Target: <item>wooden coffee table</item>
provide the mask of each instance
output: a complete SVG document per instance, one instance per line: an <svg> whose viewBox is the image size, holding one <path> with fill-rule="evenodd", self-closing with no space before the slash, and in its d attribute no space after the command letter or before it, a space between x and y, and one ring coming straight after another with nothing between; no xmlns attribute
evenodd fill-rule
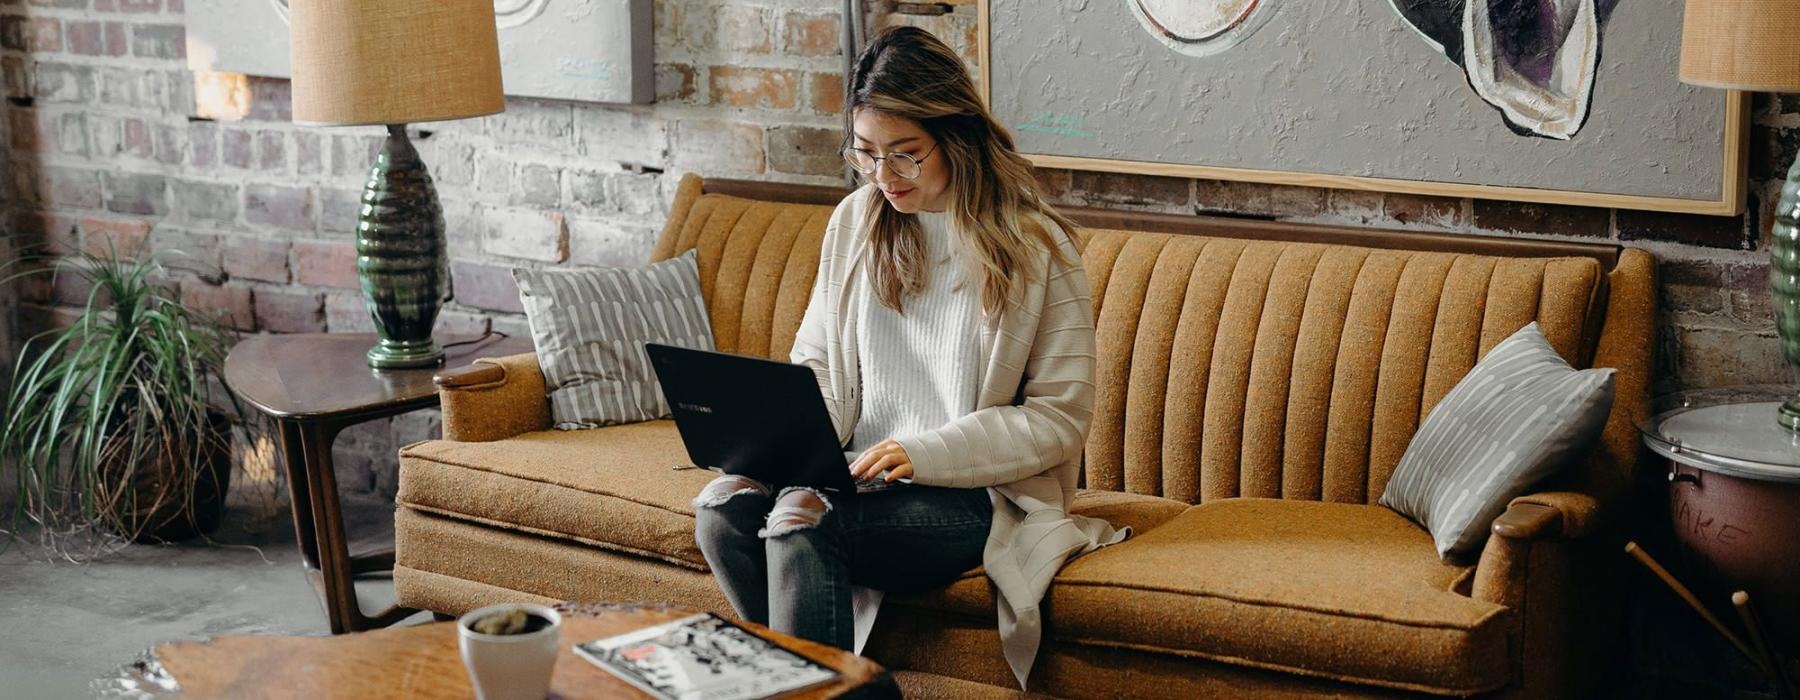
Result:
<svg viewBox="0 0 1800 700"><path fill-rule="evenodd" d="M328 697L449 699L466 700L474 694L459 652L456 622L440 622L327 637L240 635L216 637L206 642L174 642L155 648L156 661L187 698L323 698ZM642 698L650 696L574 654L570 647L578 642L622 633L694 614L689 610L630 606L567 604L557 606L565 620L552 685L551 698ZM843 675L836 683L789 696L795 698L901 698L892 676L874 662L831 647L804 641L747 623L743 626L786 648L832 668Z"/></svg>

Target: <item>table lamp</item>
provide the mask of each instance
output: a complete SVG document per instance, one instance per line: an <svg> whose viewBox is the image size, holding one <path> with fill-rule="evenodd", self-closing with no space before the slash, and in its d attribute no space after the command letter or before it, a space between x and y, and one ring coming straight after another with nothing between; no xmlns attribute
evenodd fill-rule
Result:
<svg viewBox="0 0 1800 700"><path fill-rule="evenodd" d="M1793 0L1686 0L1680 64L1681 81L1699 86L1748 91L1782 92L1800 91L1800 54L1789 31L1800 24L1800 3ZM1791 165L1776 209L1772 232L1770 281L1775 317L1785 359L1796 379L1800 379L1800 228L1796 227L1800 209L1800 160ZM1800 431L1800 393L1791 392L1776 414L1779 424Z"/></svg>
<svg viewBox="0 0 1800 700"><path fill-rule="evenodd" d="M386 125L388 136L372 168L362 196L357 232L357 269L362 293L380 338L367 354L368 365L378 368L430 367L442 363L443 353L431 334L446 293L448 278L444 217L430 175L406 134L406 123L460 119L499 113L504 107L493 0L293 0L290 5L293 120L306 125Z"/></svg>

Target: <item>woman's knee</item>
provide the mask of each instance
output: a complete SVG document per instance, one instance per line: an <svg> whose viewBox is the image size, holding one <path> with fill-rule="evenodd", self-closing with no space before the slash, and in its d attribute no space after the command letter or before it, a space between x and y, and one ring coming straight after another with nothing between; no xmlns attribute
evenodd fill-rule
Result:
<svg viewBox="0 0 1800 700"><path fill-rule="evenodd" d="M816 530L832 510L832 505L825 495L814 489L802 487L790 487L783 490L776 499L773 507L768 513L764 527L758 534L765 539L772 539L802 531Z"/></svg>
<svg viewBox="0 0 1800 700"><path fill-rule="evenodd" d="M745 537L753 537L769 508L769 488L753 479L734 475L725 475L708 484L692 502L695 514L695 538L704 551L709 547Z"/></svg>
<svg viewBox="0 0 1800 700"><path fill-rule="evenodd" d="M754 479L739 475L725 474L709 482L691 502L697 513L706 510L717 509L740 497L770 496L772 492L768 486Z"/></svg>

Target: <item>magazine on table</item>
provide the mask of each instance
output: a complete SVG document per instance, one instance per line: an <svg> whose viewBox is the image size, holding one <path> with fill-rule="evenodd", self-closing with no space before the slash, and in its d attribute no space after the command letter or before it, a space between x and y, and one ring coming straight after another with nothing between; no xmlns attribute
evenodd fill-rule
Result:
<svg viewBox="0 0 1800 700"><path fill-rule="evenodd" d="M574 651L603 669L664 700L748 700L771 697L835 680L839 673L770 642L715 614L702 613L632 632L576 644Z"/></svg>

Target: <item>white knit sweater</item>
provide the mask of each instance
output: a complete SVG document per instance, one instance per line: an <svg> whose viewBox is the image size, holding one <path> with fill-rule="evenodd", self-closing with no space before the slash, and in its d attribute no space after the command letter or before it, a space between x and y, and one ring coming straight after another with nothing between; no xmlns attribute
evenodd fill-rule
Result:
<svg viewBox="0 0 1800 700"><path fill-rule="evenodd" d="M861 416L854 427L849 451L858 454L883 440L915 435L943 426L973 410L980 378L981 345L978 330L983 322L978 284L969 284L949 214L924 212L916 216L923 229L928 272L925 288L918 294L904 299L901 312L882 305L869 283L854 286L852 304L861 322L857 326L862 384Z"/></svg>
<svg viewBox="0 0 1800 700"><path fill-rule="evenodd" d="M1023 261L1004 313L981 324L982 376L974 410L932 430L897 439L913 462L915 484L964 488L987 487L994 498L993 522L983 556L983 567L994 585L1003 652L1023 688L1035 659L1043 632L1039 606L1055 574L1070 557L1119 541L1128 533L1105 522L1067 513L1075 491L1094 402L1095 332L1092 302L1080 255L1070 237L1050 221L1020 222L1045 227L1068 261L1058 261L1045 249ZM862 383L856 312L852 304L868 237L861 224L863 206L882 205L873 186L865 186L844 199L833 215L824 237L817 280L789 358L813 369L841 443L849 444L860 415Z"/></svg>

